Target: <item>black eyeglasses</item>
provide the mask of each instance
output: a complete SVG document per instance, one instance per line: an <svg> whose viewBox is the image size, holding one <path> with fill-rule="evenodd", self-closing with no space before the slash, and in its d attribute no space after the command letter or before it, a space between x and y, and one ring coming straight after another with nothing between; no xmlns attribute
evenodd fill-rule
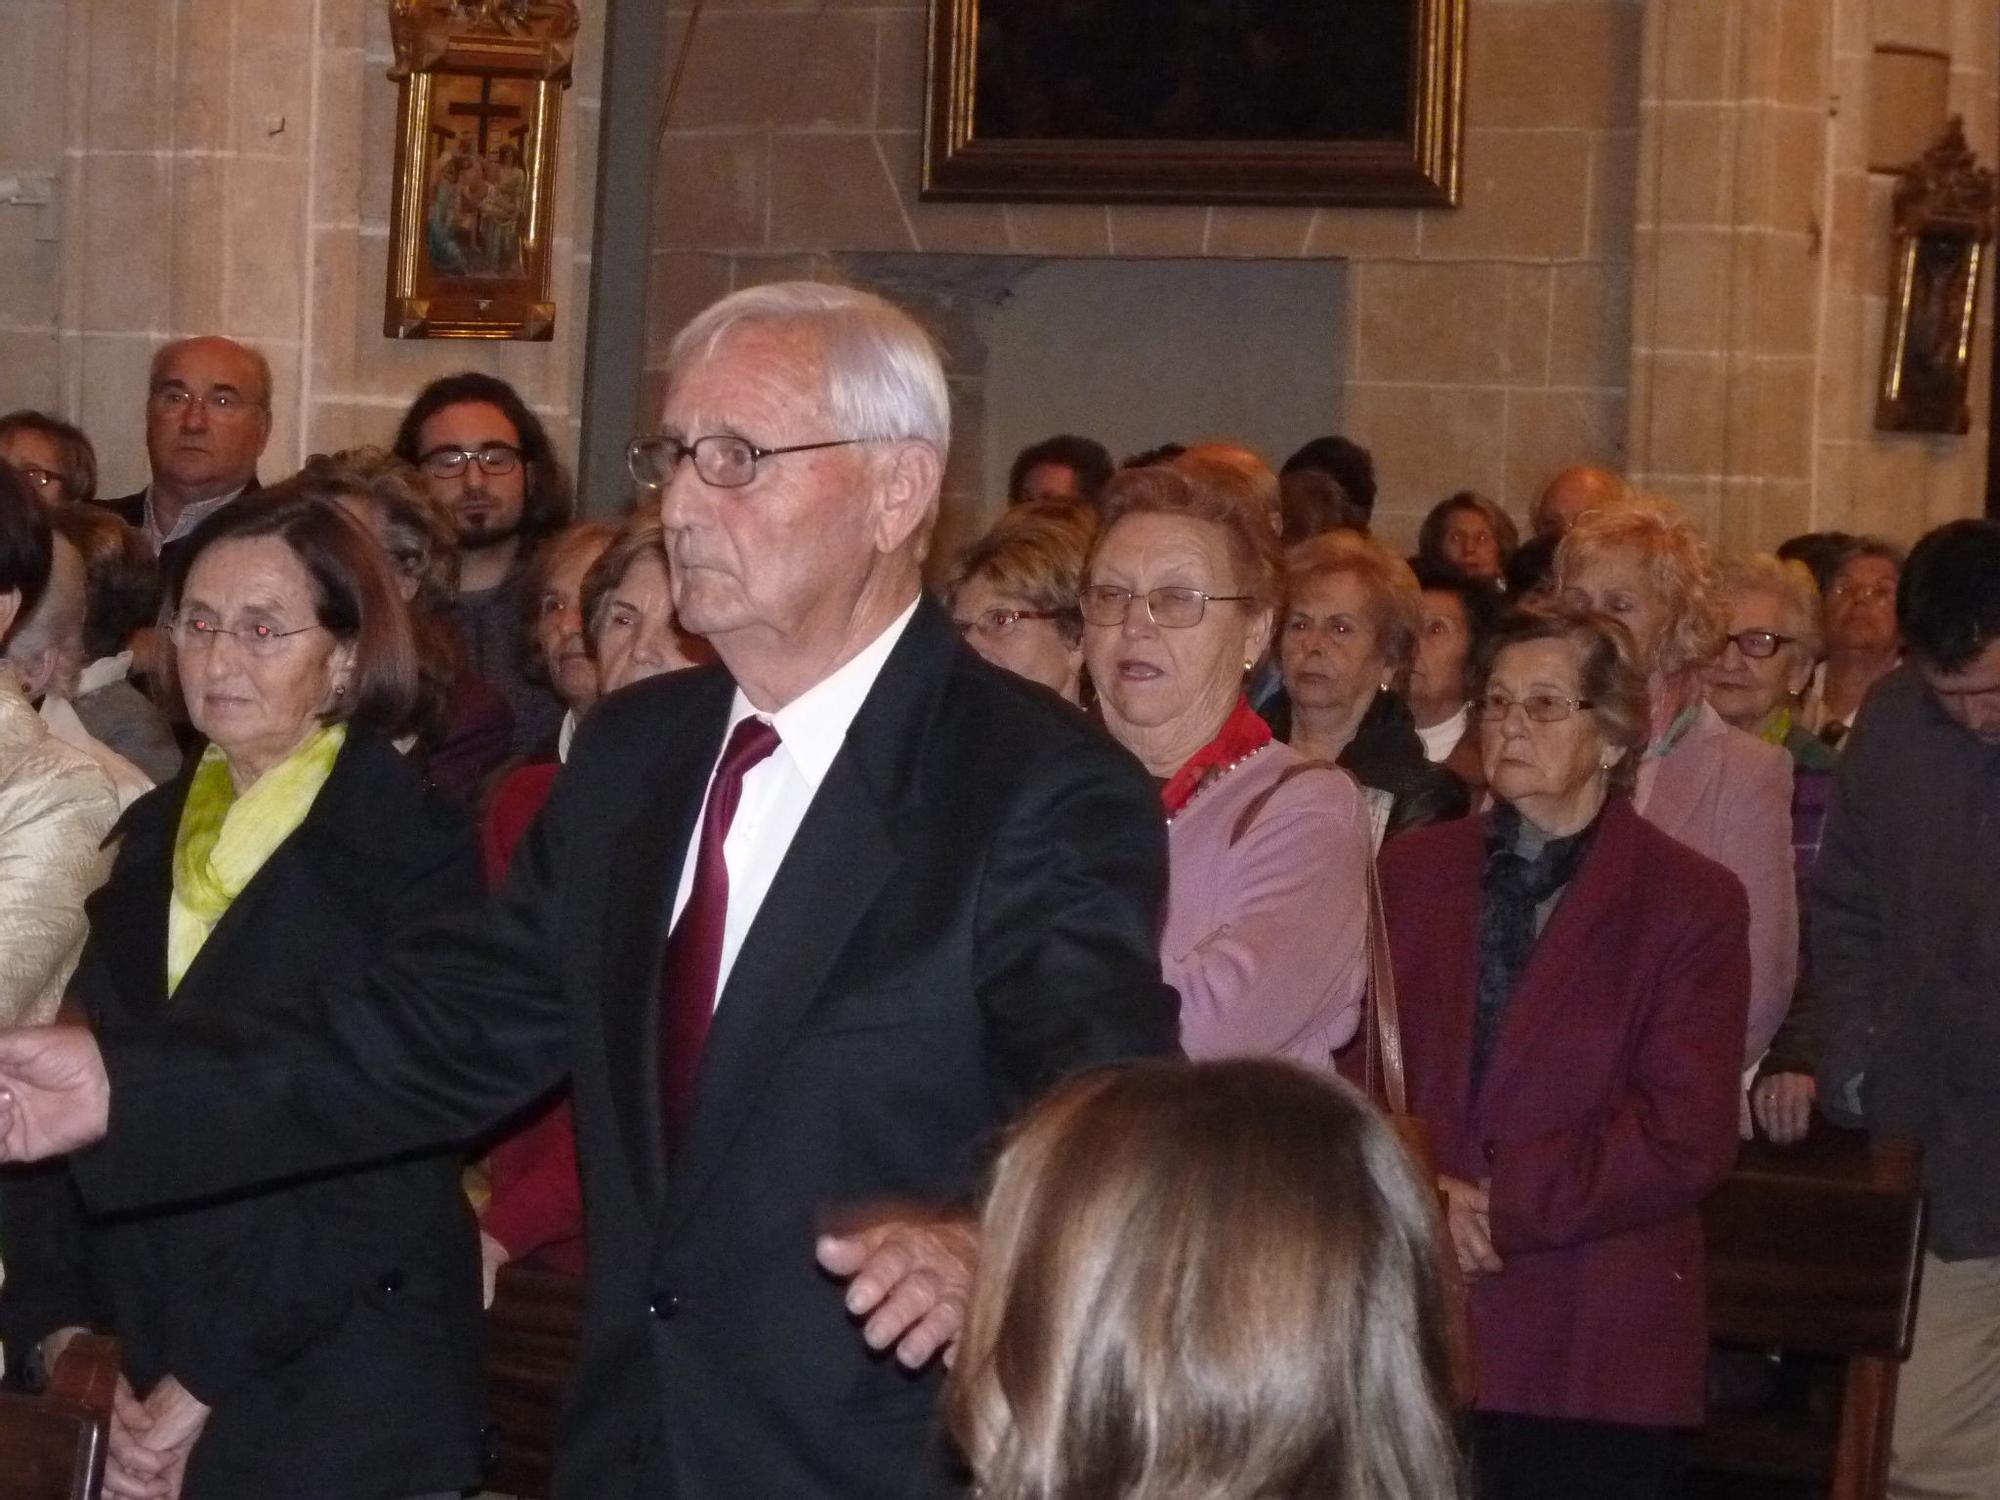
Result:
<svg viewBox="0 0 2000 1500"><path fill-rule="evenodd" d="M1530 721L1545 724L1560 722L1567 719L1577 710L1594 707L1594 701L1543 693L1531 693L1517 700L1499 692L1489 692L1475 703L1478 718L1484 723L1495 724L1505 721L1515 706L1519 706Z"/></svg>
<svg viewBox="0 0 2000 1500"><path fill-rule="evenodd" d="M634 480L648 489L665 489L683 458L691 459L696 473L706 484L719 488L741 488L755 480L758 462L768 458L864 443L871 439L849 438L764 448L734 435L713 434L685 440L663 435L635 438L627 448L628 467Z"/></svg>
<svg viewBox="0 0 2000 1500"><path fill-rule="evenodd" d="M452 446L436 448L422 455L418 461L425 473L438 478L453 478L464 474L471 463L475 462L483 473L496 476L510 473L519 466L523 456L520 450L510 445L494 443L474 449Z"/></svg>
<svg viewBox="0 0 2000 1500"><path fill-rule="evenodd" d="M1744 657L1759 660L1772 658L1783 646L1797 643L1797 638L1766 630L1750 630L1731 634L1725 638L1725 645L1733 643Z"/></svg>
<svg viewBox="0 0 2000 1500"><path fill-rule="evenodd" d="M1102 627L1115 627L1124 625L1135 597L1143 597L1150 620L1159 627L1178 629L1200 625L1208 602L1254 602L1255 595L1216 595L1189 587L1163 586L1137 596L1133 590L1121 586L1092 584L1081 591L1081 612L1087 624Z"/></svg>

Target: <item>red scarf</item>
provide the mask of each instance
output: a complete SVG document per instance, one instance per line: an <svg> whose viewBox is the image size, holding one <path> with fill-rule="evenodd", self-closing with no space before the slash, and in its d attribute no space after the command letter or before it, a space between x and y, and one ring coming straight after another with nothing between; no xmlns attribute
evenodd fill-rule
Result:
<svg viewBox="0 0 2000 1500"><path fill-rule="evenodd" d="M1273 737L1268 725L1250 706L1246 697L1241 697L1216 736L1189 759L1163 786L1162 795L1166 815L1170 818L1178 814L1199 790L1228 766L1269 743Z"/></svg>

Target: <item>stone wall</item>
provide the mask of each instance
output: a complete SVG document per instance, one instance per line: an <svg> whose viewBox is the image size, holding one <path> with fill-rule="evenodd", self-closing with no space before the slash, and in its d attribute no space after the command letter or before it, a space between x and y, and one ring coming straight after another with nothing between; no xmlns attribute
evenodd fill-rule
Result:
<svg viewBox="0 0 2000 1500"><path fill-rule="evenodd" d="M1408 541L1424 509L1451 490L1469 485L1522 506L1554 467L1579 459L1620 463L1624 450L1641 9L1637 0L1472 0L1463 207L1453 211L942 204L917 201L926 36L924 0L879 0L831 6L791 0L708 0L690 32L687 0L673 0L669 66L684 62L684 76L661 145L650 312L653 364L689 313L729 288L783 276L836 274L835 258L855 252L1050 257L1340 257L1350 262L1346 314L1317 335L1341 341L1346 390L1320 430L1345 430L1376 450L1387 533ZM963 526L995 504L982 487L978 412L960 412L964 445L947 495Z"/></svg>
<svg viewBox="0 0 2000 1500"><path fill-rule="evenodd" d="M274 432L263 470L283 474L310 452L390 437L397 414L426 379L472 365L514 380L559 434L572 441L581 371L597 117L598 31L589 16L564 122L555 230L557 333L551 344L387 340L381 335L396 114L384 4L370 0L8 0L0 9L0 56L8 59L10 84L0 108L0 176L14 169L12 156L58 169L59 222L54 243L32 241L32 212L0 207L0 405L51 405L84 424L98 445L107 493L143 484L142 402L150 350L171 336L216 331L257 344L274 365Z"/></svg>

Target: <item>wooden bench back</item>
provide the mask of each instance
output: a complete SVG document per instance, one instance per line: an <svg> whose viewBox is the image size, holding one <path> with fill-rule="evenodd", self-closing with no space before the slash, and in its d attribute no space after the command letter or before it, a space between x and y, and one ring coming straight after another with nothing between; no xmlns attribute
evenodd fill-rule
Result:
<svg viewBox="0 0 2000 1500"><path fill-rule="evenodd" d="M73 1339L56 1366L48 1390L39 1396L0 1395L0 1500L96 1500L102 1481L111 1408L118 1375L118 1351L114 1341L86 1333Z"/></svg>
<svg viewBox="0 0 2000 1500"><path fill-rule="evenodd" d="M488 1489L527 1500L541 1500L549 1494L562 1399L576 1362L581 1334L583 1295L581 1279L510 1263L499 1270L493 1304L487 1314Z"/></svg>
<svg viewBox="0 0 2000 1500"><path fill-rule="evenodd" d="M1799 1145L1779 1147L1761 1141L1745 1144L1737 1168L1705 1205L1711 1336L1735 1343L1843 1357L1869 1356L1897 1360L1907 1357L1914 1318L1926 1225L1916 1148L1899 1144L1872 1144L1857 1133L1820 1129Z"/></svg>

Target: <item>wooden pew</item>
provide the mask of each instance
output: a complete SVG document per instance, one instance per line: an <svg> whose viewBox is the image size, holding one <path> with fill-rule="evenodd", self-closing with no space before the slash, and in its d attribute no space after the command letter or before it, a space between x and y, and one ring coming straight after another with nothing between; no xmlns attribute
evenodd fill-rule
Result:
<svg viewBox="0 0 2000 1500"><path fill-rule="evenodd" d="M494 1301L487 1314L488 1489L525 1500L542 1500L549 1494L560 1408L580 1344L583 1300L582 1279L510 1263L499 1269Z"/></svg>
<svg viewBox="0 0 2000 1500"><path fill-rule="evenodd" d="M101 1486L107 1447L107 1432L118 1375L118 1350L114 1340L82 1333L71 1341L54 1368L47 1390L38 1396L0 1395L0 1500L95 1500Z"/></svg>
<svg viewBox="0 0 2000 1500"><path fill-rule="evenodd" d="M1798 1146L1746 1143L1734 1172L1703 1208L1709 1259L1711 1337L1719 1345L1824 1357L1840 1368L1837 1416L1829 1429L1806 1414L1713 1412L1692 1456L1696 1475L1728 1475L1803 1483L1832 1500L1879 1500L1885 1492L1898 1366L1909 1354L1924 1243L1925 1211L1917 1147L1900 1143L1871 1144L1859 1133L1835 1130L1821 1123Z"/></svg>

